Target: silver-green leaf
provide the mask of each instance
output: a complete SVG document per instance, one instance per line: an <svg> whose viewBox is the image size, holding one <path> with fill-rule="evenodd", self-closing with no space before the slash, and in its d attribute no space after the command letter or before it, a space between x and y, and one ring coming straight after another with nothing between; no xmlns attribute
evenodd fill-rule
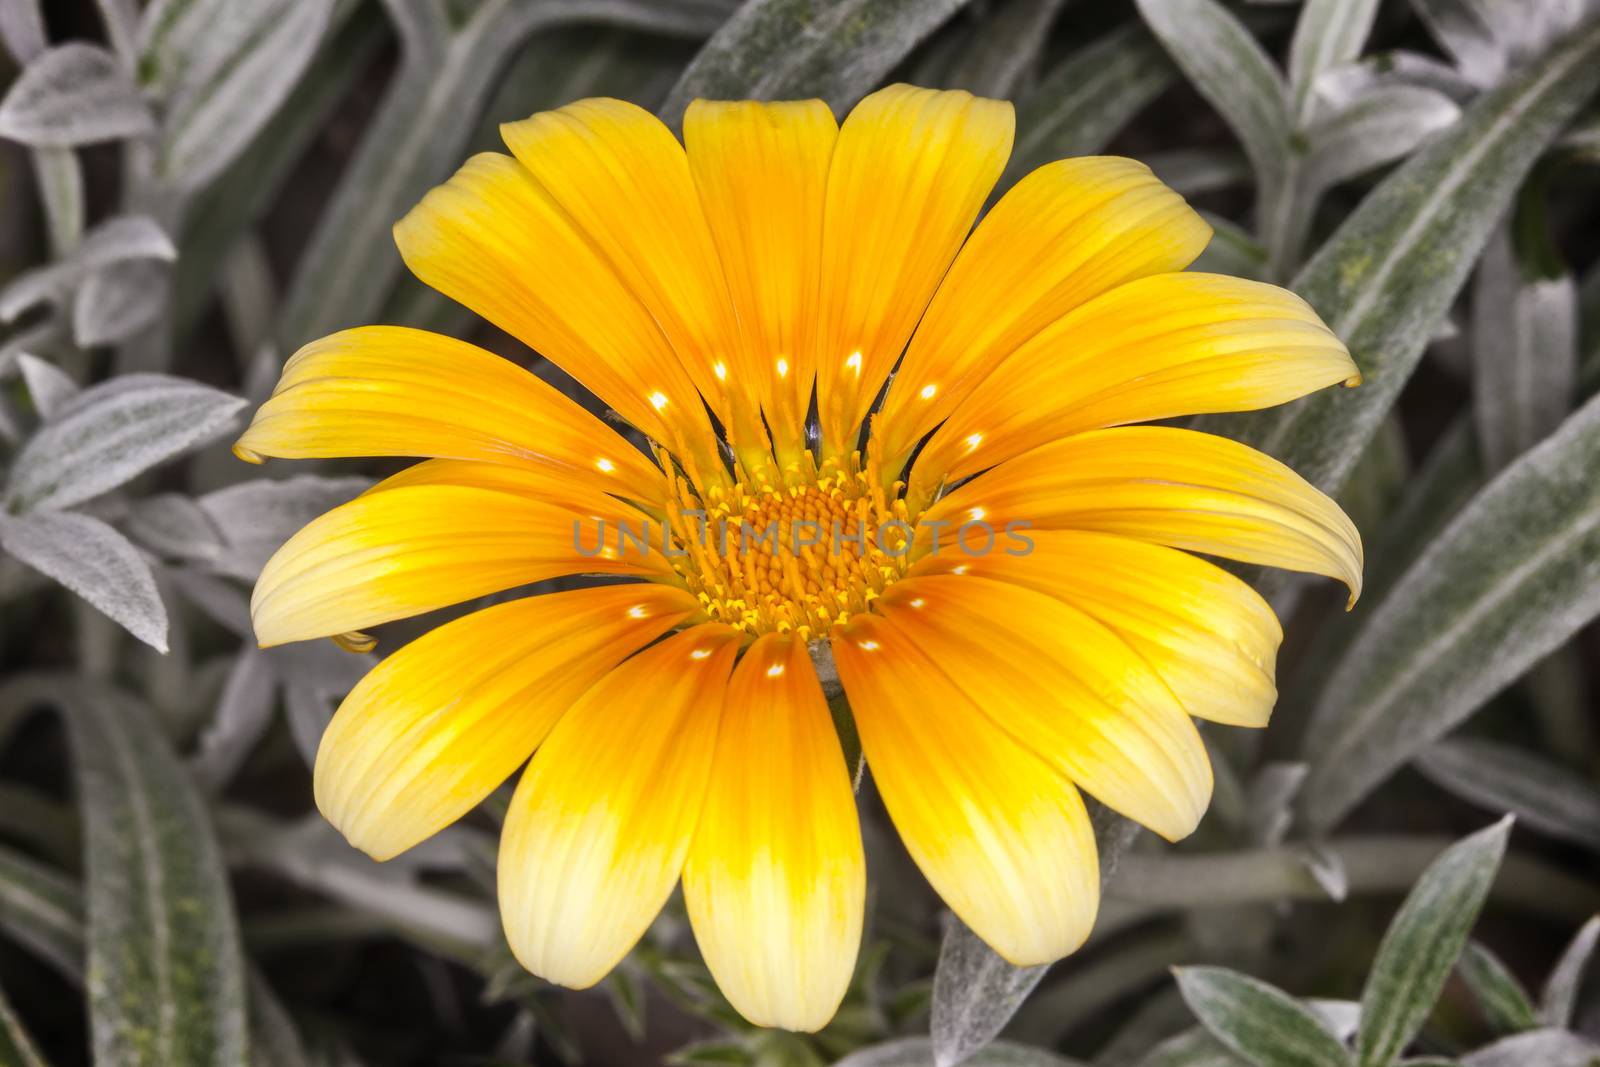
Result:
<svg viewBox="0 0 1600 1067"><path fill-rule="evenodd" d="M1415 764L1430 780L1480 807L1515 814L1520 822L1533 829L1600 852L1600 789L1588 778L1529 750L1479 738L1450 737L1433 744L1419 755Z"/></svg>
<svg viewBox="0 0 1600 1067"><path fill-rule="evenodd" d="M230 427L245 401L187 379L149 374L124 375L83 391L60 409L23 447L13 465L5 490L5 506L19 513L70 507L123 484L145 470L216 438Z"/></svg>
<svg viewBox="0 0 1600 1067"><path fill-rule="evenodd" d="M1362 1015L1356 1045L1360 1067L1386 1067L1395 1062L1426 1021L1458 957L1497 872L1511 826L1509 817L1452 845L1430 865L1408 895L1381 942L1361 997Z"/></svg>
<svg viewBox="0 0 1600 1067"><path fill-rule="evenodd" d="M148 645L163 653L167 651L168 617L148 564L133 545L112 527L98 518L75 512L43 511L26 515L0 517L0 548L21 562L60 583Z"/></svg>
<svg viewBox="0 0 1600 1067"><path fill-rule="evenodd" d="M82 42L72 42L49 49L33 59L0 101L0 136L38 147L69 147L147 134L153 128L153 119L129 73L118 58L103 48Z"/></svg>
<svg viewBox="0 0 1600 1067"><path fill-rule="evenodd" d="M1175 970L1179 989L1198 1019L1217 1040L1254 1067L1346 1067L1353 1062L1347 1050L1310 1009L1274 986L1221 967L1186 967Z"/></svg>
<svg viewBox="0 0 1600 1067"><path fill-rule="evenodd" d="M1600 613L1600 478L1600 401L1598 397L1568 419L1559 431L1512 464L1468 505L1409 569L1344 654L1314 710L1303 749L1313 767L1301 799L1302 816L1315 831L1331 828L1355 803Z"/></svg>
<svg viewBox="0 0 1600 1067"><path fill-rule="evenodd" d="M1571 1025L1579 991L1600 935L1600 916L1593 916L1585 923L1569 944L1553 969L1541 993L1538 1015L1539 1022L1548 1027L1563 1028Z"/></svg>
<svg viewBox="0 0 1600 1067"><path fill-rule="evenodd" d="M130 696L103 686L76 684L64 708L75 761L84 820L90 1017L96 1061L129 1067L234 1067L246 1061L249 1046L244 967L227 873L203 802L149 710Z"/></svg>
<svg viewBox="0 0 1600 1067"><path fill-rule="evenodd" d="M697 97L769 99L819 97L841 112L878 84L917 45L967 2L963 0L748 0L707 42L668 97L659 113L676 126L689 102Z"/></svg>

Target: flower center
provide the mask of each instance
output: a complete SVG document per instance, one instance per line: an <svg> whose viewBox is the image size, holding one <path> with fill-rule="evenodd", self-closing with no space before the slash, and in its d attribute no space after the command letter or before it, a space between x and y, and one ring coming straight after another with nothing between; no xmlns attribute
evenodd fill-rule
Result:
<svg viewBox="0 0 1600 1067"><path fill-rule="evenodd" d="M816 464L806 452L800 465L785 471L781 484L738 477L730 489L714 488L702 498L687 482L673 474L668 519L674 548L684 554L674 558L674 566L711 618L749 633L795 632L805 640L818 639L865 607L908 567L911 531L904 500L887 494L872 473L861 468L860 454Z"/></svg>

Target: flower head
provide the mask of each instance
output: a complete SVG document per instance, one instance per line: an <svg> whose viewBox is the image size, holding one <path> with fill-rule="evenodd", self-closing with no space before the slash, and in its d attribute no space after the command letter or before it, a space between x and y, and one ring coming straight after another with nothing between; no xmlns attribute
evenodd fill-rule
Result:
<svg viewBox="0 0 1600 1067"><path fill-rule="evenodd" d="M1360 538L1340 509L1280 463L1235 442L1184 429L1130 423L1275 405L1358 375L1344 347L1299 297L1262 283L1184 271L1211 236L1203 220L1138 162L1101 156L1042 166L1006 193L973 229L1012 146L1009 104L897 85L864 99L840 127L822 102L693 104L680 143L654 116L619 100L586 100L503 127L510 154L477 155L398 223L395 237L411 270L564 369L637 431L621 434L535 376L472 345L416 330L366 326L322 339L297 352L236 449L242 457L418 456L426 458L293 536L263 570L251 607L262 645L330 636L357 643L372 625L564 575L605 575L608 583L503 602L450 621L389 656L350 693L321 741L315 778L318 806L351 841L381 860L410 847L462 815L528 761L505 822L498 872L502 913L512 950L535 973L572 987L595 983L631 949L681 879L694 934L729 1000L753 1022L806 1030L826 1024L846 990L860 939L866 877L852 787L812 654L830 648L877 788L910 853L949 906L1000 954L1025 965L1071 953L1090 932L1099 898L1096 849L1080 790L1173 840L1191 832L1210 800L1210 766L1192 718L1260 727L1273 706L1278 620L1249 585L1191 552L1360 581Z"/></svg>

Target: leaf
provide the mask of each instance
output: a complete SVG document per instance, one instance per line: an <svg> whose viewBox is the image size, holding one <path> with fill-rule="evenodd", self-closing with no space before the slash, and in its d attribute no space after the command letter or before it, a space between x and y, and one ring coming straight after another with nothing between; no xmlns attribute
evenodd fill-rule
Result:
<svg viewBox="0 0 1600 1067"><path fill-rule="evenodd" d="M1059 158L1098 153L1141 111L1174 81L1177 72L1165 53L1142 25L1124 26L1077 51L1052 68L1018 103L1016 146L1001 186L1006 186L1037 167Z"/></svg>
<svg viewBox="0 0 1600 1067"><path fill-rule="evenodd" d="M1558 432L1517 460L1481 492L1451 523L1398 582L1341 659L1312 714L1304 747L1313 768L1302 796L1302 814L1313 831L1326 830L1367 793L1559 645L1600 610L1600 481L1592 476L1600 461L1600 401L1599 397L1571 416Z"/></svg>
<svg viewBox="0 0 1600 1067"><path fill-rule="evenodd" d="M105 49L82 42L72 42L48 49L29 62L0 102L0 136L38 147L69 147L148 134L154 123L135 85L116 56Z"/></svg>
<svg viewBox="0 0 1600 1067"><path fill-rule="evenodd" d="M367 479L356 477L329 478L312 475L303 475L279 480L253 480L208 493L197 502L201 510L220 533L224 547L213 565L218 572L253 581L269 557L292 535L315 518L364 492L372 483Z"/></svg>
<svg viewBox="0 0 1600 1067"><path fill-rule="evenodd" d="M79 347L91 347L109 344L128 339L160 319L170 287L170 271L164 263L148 260L129 260L110 265L89 275L77 291L73 308L73 336Z"/></svg>
<svg viewBox="0 0 1600 1067"><path fill-rule="evenodd" d="M836 1062L833 1067L933 1067L946 1063L936 1058L932 1041L928 1038L912 1037L894 1040L860 1049ZM962 1061L967 1067L1082 1067L1077 1062L1045 1050L1007 1042L996 1042Z"/></svg>
<svg viewBox="0 0 1600 1067"><path fill-rule="evenodd" d="M0 547L15 558L65 586L142 641L164 654L167 650L168 617L148 565L128 540L102 520L76 512L43 512L0 520Z"/></svg>
<svg viewBox="0 0 1600 1067"><path fill-rule="evenodd" d="M0 0L0 41L19 64L25 64L47 48L47 32L38 0Z"/></svg>
<svg viewBox="0 0 1600 1067"><path fill-rule="evenodd" d="M76 983L81 983L85 965L82 916L82 899L78 887L64 875L0 844L0 931L55 967L61 974Z"/></svg>
<svg viewBox="0 0 1600 1067"><path fill-rule="evenodd" d="M1311 119L1316 98L1313 91L1319 76L1325 71L1357 59L1370 33L1378 5L1376 0L1307 0L1296 23L1288 61L1290 111L1300 125L1304 125Z"/></svg>
<svg viewBox="0 0 1600 1067"><path fill-rule="evenodd" d="M968 0L748 0L718 29L687 68L659 112L675 128L689 102L695 98L767 100L820 97L838 112L846 110L882 80L924 39Z"/></svg>
<svg viewBox="0 0 1600 1067"><path fill-rule="evenodd" d="M1286 107L1286 90L1278 70L1246 28L1215 0L1136 0L1146 22L1200 94L1216 109L1238 138L1257 175L1263 181L1282 170L1291 145L1291 129Z"/></svg>
<svg viewBox="0 0 1600 1067"><path fill-rule="evenodd" d="M1473 295L1472 344L1474 417L1487 468L1495 472L1553 431L1571 410L1577 380L1577 291L1572 278L1553 255L1541 256L1552 261L1538 264L1525 251L1514 248L1510 223L1497 229L1480 264Z"/></svg>
<svg viewBox="0 0 1600 1067"><path fill-rule="evenodd" d="M170 187L190 192L208 184L238 155L278 109L298 81L327 30L334 0L258 0L240 9L232 0L173 0L150 10L145 22L165 29L147 40L143 60L158 88L167 90L156 166L159 177Z"/></svg>
<svg viewBox="0 0 1600 1067"><path fill-rule="evenodd" d="M248 1018L252 1044L249 1067L310 1067L303 1044L291 1018L263 976L253 966L247 972Z"/></svg>
<svg viewBox="0 0 1600 1067"><path fill-rule="evenodd" d="M147 708L126 694L92 683L65 682L62 704L74 756L84 825L90 1015L95 1061L127 1067L232 1067L244 1061L248 1047L243 962L227 876L203 802Z"/></svg>
<svg viewBox="0 0 1600 1067"><path fill-rule="evenodd" d="M1493 1033L1500 1035L1534 1029L1538 1026L1532 1006L1524 989L1499 958L1477 941L1469 941L1458 964L1459 973L1481 1009Z"/></svg>
<svg viewBox="0 0 1600 1067"><path fill-rule="evenodd" d="M15 1067L48 1067L2 989L0 989L0 1061Z"/></svg>
<svg viewBox="0 0 1600 1067"><path fill-rule="evenodd" d="M155 374L123 375L83 391L40 428L18 453L5 490L6 507L21 512L69 507L117 487L150 468L217 437L230 427L245 401L193 381Z"/></svg>
<svg viewBox="0 0 1600 1067"><path fill-rule="evenodd" d="M1571 1025L1578 996L1589 963L1600 935L1600 916L1594 916L1586 922L1565 950L1552 971L1541 994L1538 1018L1540 1023L1549 1027L1561 1028Z"/></svg>
<svg viewBox="0 0 1600 1067"><path fill-rule="evenodd" d="M1460 1062L1462 1067L1543 1067L1592 1067L1600 1053L1600 1046L1579 1035L1562 1030L1546 1029L1511 1036L1463 1057Z"/></svg>
<svg viewBox="0 0 1600 1067"><path fill-rule="evenodd" d="M1496 812L1510 812L1531 828L1600 852L1600 789L1585 777L1531 751L1484 739L1451 737L1436 742L1417 757L1417 768L1436 784L1473 803Z"/></svg>
<svg viewBox="0 0 1600 1067"><path fill-rule="evenodd" d="M1499 219L1536 158L1600 83L1600 22L1596 22L1560 46L1540 64L1474 102L1457 123L1380 182L1299 274L1292 287L1310 302L1350 348L1365 379L1360 389L1326 391L1267 412L1204 419L1206 428L1239 439L1286 462L1324 491L1337 493L1366 443L1376 432Z"/></svg>
<svg viewBox="0 0 1600 1067"><path fill-rule="evenodd" d="M964 89L976 95L993 98L1010 98L1034 67L1048 41L1050 29L1066 0L1015 0L997 9L978 12L989 17L978 19L972 33L961 33L962 54L956 65L938 84L944 87Z"/></svg>
<svg viewBox="0 0 1600 1067"><path fill-rule="evenodd" d="M1432 34L1455 60L1460 70L1478 86L1493 85L1505 71L1506 56L1499 40L1500 28L1492 14L1497 7L1506 7L1498 0L1412 0L1412 5ZM1527 17L1526 8L1538 6L1522 3L1523 17Z"/></svg>
<svg viewBox="0 0 1600 1067"><path fill-rule="evenodd" d="M1357 1037L1359 1067L1386 1067L1395 1062L1426 1021L1474 923L1503 856L1511 824L1510 816L1452 845L1429 866L1408 895L1384 935L1363 990L1361 1022Z"/></svg>
<svg viewBox="0 0 1600 1067"><path fill-rule="evenodd" d="M1137 1067L1235 1067L1248 1066L1220 1043L1203 1027L1198 1026L1164 1040L1137 1062Z"/></svg>
<svg viewBox="0 0 1600 1067"><path fill-rule="evenodd" d="M1256 1067L1347 1067L1352 1061L1346 1049L1309 1009L1277 988L1231 970L1217 967L1186 967L1173 969L1181 992L1198 1019L1221 1043Z"/></svg>
<svg viewBox="0 0 1600 1067"><path fill-rule="evenodd" d="M1049 965L1019 967L1006 962L950 912L944 916L944 934L934 975L932 1018L932 1061L942 1067L971 1062L970 1056L993 1040L1042 979Z"/></svg>
<svg viewBox="0 0 1600 1067"><path fill-rule="evenodd" d="M1437 91L1459 104L1475 96L1479 89L1466 79L1453 67L1430 55L1403 50L1392 50L1369 55L1323 72L1316 80L1315 93L1318 108L1341 109L1374 90L1403 86L1427 88Z"/></svg>
<svg viewBox="0 0 1600 1067"><path fill-rule="evenodd" d="M1322 190L1405 157L1430 137L1453 124L1461 114L1458 107L1449 97L1433 89L1414 86L1395 86L1373 89L1345 107L1320 117L1305 133L1312 146L1304 179L1313 189Z"/></svg>
<svg viewBox="0 0 1600 1067"><path fill-rule="evenodd" d="M151 217L143 215L121 215L106 219L89 232L64 260L22 273L0 289L0 320L13 321L23 312L42 303L59 301L93 271L127 260L144 259L172 260L176 255L176 250L167 234Z"/></svg>
<svg viewBox="0 0 1600 1067"><path fill-rule="evenodd" d="M198 503L188 497L175 493L161 493L133 502L123 525L124 530L139 545L164 558L188 563L198 562L211 563L223 553L223 534Z"/></svg>
<svg viewBox="0 0 1600 1067"><path fill-rule="evenodd" d="M41 418L47 419L80 391L79 386L63 371L53 364L29 354L24 353L18 356L17 365L37 412Z"/></svg>
<svg viewBox="0 0 1600 1067"><path fill-rule="evenodd" d="M946 919L934 976L930 1026L938 1067L970 1062L971 1055L990 1043L1016 1012L1031 991L1038 985L1049 965L1019 968L1000 957L952 913ZM1095 835L1102 891L1113 876L1122 857L1137 834L1138 825L1090 799L1087 803Z"/></svg>
<svg viewBox="0 0 1600 1067"><path fill-rule="evenodd" d="M246 648L234 659L214 714L199 736L191 770L203 789L216 793L230 781L269 727L276 705L277 677L267 653L255 648Z"/></svg>

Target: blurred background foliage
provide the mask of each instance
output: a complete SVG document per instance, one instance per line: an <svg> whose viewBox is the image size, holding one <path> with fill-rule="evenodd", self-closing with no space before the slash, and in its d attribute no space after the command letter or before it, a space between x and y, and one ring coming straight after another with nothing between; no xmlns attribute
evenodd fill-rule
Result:
<svg viewBox="0 0 1600 1067"><path fill-rule="evenodd" d="M1600 4L1579 0L427 0L0 0L0 442L5 464L0 575L0 1062L8 1065L691 1064L1185 1067L1579 1066L1600 1062L1600 991L1585 983L1600 901L1600 373ZM428 844L382 866L351 850L311 809L309 763L332 708L374 659L323 644L259 651L248 633L247 589L267 555L298 526L393 467L371 463L241 465L226 444L298 345L348 324L404 322L470 338L575 389L532 354L403 275L389 226L470 152L496 145L496 124L587 95L620 95L676 121L692 97L823 97L838 111L894 78L1014 99L1018 146L1007 182L1057 156L1107 151L1140 157L1208 214L1218 234L1200 266L1292 285L1348 340L1367 382L1270 412L1199 421L1277 454L1344 502L1368 542L1367 595L1350 615L1331 588L1253 574L1287 622L1276 720L1266 733L1210 730L1218 792L1200 832L1174 847L1101 816L1107 896L1090 946L1048 971L1009 968L946 915L895 841L868 778L861 793L871 881L867 937L853 991L831 1027L811 1037L750 1030L716 994L675 902L613 977L583 994L555 989L519 970L502 942L493 900L495 833L504 794ZM421 632L414 621L382 628L380 653Z"/></svg>

